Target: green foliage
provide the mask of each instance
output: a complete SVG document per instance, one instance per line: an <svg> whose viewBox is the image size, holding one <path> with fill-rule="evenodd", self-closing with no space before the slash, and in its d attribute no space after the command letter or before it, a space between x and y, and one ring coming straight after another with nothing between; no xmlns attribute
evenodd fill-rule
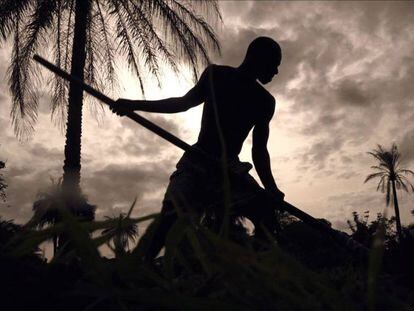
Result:
<svg viewBox="0 0 414 311"><path fill-rule="evenodd" d="M129 242L135 242L138 235L138 227L136 223L130 221L130 216L134 207L136 203L136 197L135 199L126 215L122 213L117 217L105 217L109 220L113 221L114 225L107 228L103 230L101 234L103 238L108 240L107 245L114 253L116 257L121 256L125 254L125 250L129 248Z"/></svg>
<svg viewBox="0 0 414 311"><path fill-rule="evenodd" d="M371 247L376 235L377 231L382 227L384 231L383 239L384 237L384 245L387 250L396 243L395 222L395 216L388 219L381 213L377 213L376 219L372 220L369 224L369 211L364 211L364 216L360 216L355 210L352 214L354 219L347 221L349 227L352 232L351 237L367 247Z"/></svg>
<svg viewBox="0 0 414 311"><path fill-rule="evenodd" d="M368 305L366 297L368 274L363 268L344 262L322 269L311 269L278 245L269 234L269 241L263 243L260 251L250 242L237 243L195 222L193 218L185 214L181 215L168 234L164 256L147 263L136 250L140 247L141 240L135 249L112 259L103 258L98 251L99 246L110 241L117 236L131 231L134 226L158 215L151 215L134 219L130 217L135 201L126 215L106 219L102 221L84 222L64 208L59 209L60 221L44 229L26 225L16 232L1 249L0 260L12 268L11 262L19 263L32 253L36 246L56 235L65 234L72 248L67 252L59 252L49 264L39 261L30 273L39 274L34 281L43 293L36 292L37 298L43 297L37 305L44 310L62 309L67 310L84 309L93 310L190 309L260 310L264 309L319 310L358 309ZM387 306L396 306L403 310L408 308L404 302L392 296L380 302ZM378 277L374 293L379 290L382 278ZM291 222L285 226L285 230L298 222ZM52 286L48 283L57 281L59 285ZM94 238L96 232L106 232ZM23 286L29 286L26 281L22 281ZM28 304L36 298L30 297ZM28 306L19 301L18 305Z"/></svg>
<svg viewBox="0 0 414 311"><path fill-rule="evenodd" d="M13 223L13 221L9 220L2 220L0 216L0 245L3 245L11 239L15 234L21 230L21 226Z"/></svg>

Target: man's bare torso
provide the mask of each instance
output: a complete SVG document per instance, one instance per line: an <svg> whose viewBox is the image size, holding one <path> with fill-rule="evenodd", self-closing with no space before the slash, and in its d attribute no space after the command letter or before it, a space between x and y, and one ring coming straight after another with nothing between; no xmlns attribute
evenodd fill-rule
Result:
<svg viewBox="0 0 414 311"><path fill-rule="evenodd" d="M199 136L196 145L210 154L219 157L221 154L220 131L222 135L229 160L230 159L237 157L241 150L244 142L250 131L258 122L268 122L274 109L274 97L262 87L258 82L250 80L238 73L236 68L225 66L212 65L207 70L207 77L200 86L205 96L205 100ZM216 113L218 117L218 123L215 117Z"/></svg>

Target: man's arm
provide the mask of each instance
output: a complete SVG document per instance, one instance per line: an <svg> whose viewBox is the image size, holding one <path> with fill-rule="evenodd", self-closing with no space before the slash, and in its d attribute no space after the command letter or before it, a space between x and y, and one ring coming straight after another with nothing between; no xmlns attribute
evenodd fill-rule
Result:
<svg viewBox="0 0 414 311"><path fill-rule="evenodd" d="M273 115L274 109L273 107L271 114L270 112L265 118L254 127L253 134L253 139L252 154L253 162L259 177L265 189L279 197L282 201L284 197L284 193L279 190L272 174L271 168L270 157L267 148L267 144L269 136L269 123Z"/></svg>
<svg viewBox="0 0 414 311"><path fill-rule="evenodd" d="M117 106L110 109L118 115L124 115L126 111L136 110L149 112L162 113L173 113L182 112L187 110L204 102L205 100L205 85L207 78L207 69L206 69L195 86L182 97L174 97L158 100L135 100L123 99L121 98L117 100Z"/></svg>

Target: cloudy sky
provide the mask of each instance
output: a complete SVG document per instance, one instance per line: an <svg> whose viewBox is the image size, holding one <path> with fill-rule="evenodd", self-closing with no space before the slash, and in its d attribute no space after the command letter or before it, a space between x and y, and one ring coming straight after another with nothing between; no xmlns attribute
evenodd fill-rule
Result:
<svg viewBox="0 0 414 311"><path fill-rule="evenodd" d="M364 184L364 180L375 161L366 153L380 144L388 147L395 141L404 155L404 166L414 169L414 2L328 2L222 1L220 5L224 23L216 29L222 45L222 55L213 57L215 63L236 66L240 64L250 41L258 36L269 36L279 41L283 51L283 59L278 75L266 88L275 96L277 103L276 113L272 121L269 147L274 175L280 188L286 193L286 200L315 216L329 219L336 228L344 229L352 211L372 210L372 216L384 209L384 195L377 192L375 182ZM126 211L136 195L138 199L135 215L142 215L159 210L163 194L174 167L182 152L130 121L115 116L107 110L96 119L86 106L83 128L82 155L82 187L90 202L97 205L97 218ZM14 136L9 117L11 102L7 84L6 71L10 58L10 48L4 45L0 50L0 159L6 161L7 168L1 171L9 184L7 203L0 203L0 215L4 218L24 222L31 216L31 206L38 192L62 175L64 136L50 119L49 108L50 98L45 94L42 98L36 132L30 141L22 143ZM183 113L167 116L145 115L191 144L197 139L202 106ZM149 84L147 98L152 99L183 95L193 85L188 71L178 78L167 71L161 89ZM141 98L137 81L120 67L121 79L120 97ZM409 210L414 210L413 195L401 193L401 215L403 223L414 222ZM250 138L242 151L241 159L250 161ZM387 215L394 215L390 208Z"/></svg>

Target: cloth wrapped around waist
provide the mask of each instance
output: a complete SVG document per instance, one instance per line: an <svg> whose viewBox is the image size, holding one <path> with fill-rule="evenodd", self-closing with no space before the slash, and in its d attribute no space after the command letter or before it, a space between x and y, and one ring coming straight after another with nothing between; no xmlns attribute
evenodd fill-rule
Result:
<svg viewBox="0 0 414 311"><path fill-rule="evenodd" d="M177 164L176 171L170 176L170 182L165 195L164 201L169 200L185 207L189 206L198 210L207 208L213 205L218 205L223 202L225 193L230 194L231 201L231 205L236 205L246 203L257 195L262 189L249 173L253 166L247 162L241 162L239 158L229 159L226 163L228 170L231 171L229 183L225 183L223 177L223 167L217 164L213 164L209 161L190 152L186 152Z"/></svg>
<svg viewBox="0 0 414 311"><path fill-rule="evenodd" d="M214 160L206 159L199 155L195 152L185 152L181 159L179 161L176 166L178 170L183 169L187 169L194 170L194 172L200 173L213 176L220 176L223 171L224 164L230 172L235 175L242 176L248 173L253 167L251 163L247 162L241 162L238 157L230 158L224 163L220 160Z"/></svg>

